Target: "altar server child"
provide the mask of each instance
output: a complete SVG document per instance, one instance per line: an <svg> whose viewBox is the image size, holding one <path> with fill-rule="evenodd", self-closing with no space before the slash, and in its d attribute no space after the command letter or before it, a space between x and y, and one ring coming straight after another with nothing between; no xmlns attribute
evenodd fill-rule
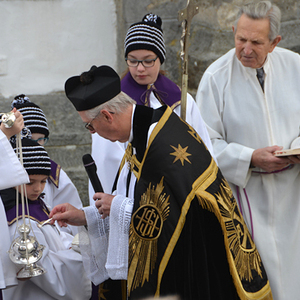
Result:
<svg viewBox="0 0 300 300"><path fill-rule="evenodd" d="M80 210L83 206L77 190L75 186L64 170L63 170L59 164L50 159L51 165L51 173L46 182L44 192L45 194L44 201L51 208L59 204L68 202ZM41 108L35 103L30 101L29 97L23 94L20 94L14 98L11 105L19 110L23 115L25 127L31 131L31 139L34 140L44 147L49 139L49 130L46 116ZM68 228L63 230L74 235L78 233L77 227L69 225Z"/></svg>

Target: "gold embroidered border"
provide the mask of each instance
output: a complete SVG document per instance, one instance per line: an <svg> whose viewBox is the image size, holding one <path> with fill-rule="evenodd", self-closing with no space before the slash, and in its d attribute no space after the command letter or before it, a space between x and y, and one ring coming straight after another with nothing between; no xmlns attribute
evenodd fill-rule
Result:
<svg viewBox="0 0 300 300"><path fill-rule="evenodd" d="M217 172L216 164L215 164L214 160L211 160L211 164L201 176L196 180L192 190L186 199L182 208L180 217L176 227L168 245L159 267L158 273L158 277L157 288L155 295L156 297L160 295L160 289L162 277L167 265L171 255L175 247L184 226L187 213L190 207L190 205L195 196L197 188L205 189L215 180ZM207 196L211 196L214 200L213 196L208 193L207 192Z"/></svg>
<svg viewBox="0 0 300 300"><path fill-rule="evenodd" d="M58 164L56 170L55 178L51 175L50 174L49 178L58 189L59 186L59 176L61 168L60 164L59 166Z"/></svg>
<svg viewBox="0 0 300 300"><path fill-rule="evenodd" d="M35 221L40 224L45 220L43 220L41 221L29 215L25 215L25 218L29 219L27 218L29 218L34 221ZM7 222L9 226L16 222L17 220L18 219L18 220L22 218L22 214L21 216L20 214L18 218L16 216L14 219L9 222ZM43 209L43 210L46 214L48 216L50 215Z"/></svg>
<svg viewBox="0 0 300 300"><path fill-rule="evenodd" d="M172 111L173 110L181 104L181 100L180 100L176 102L171 106Z"/></svg>

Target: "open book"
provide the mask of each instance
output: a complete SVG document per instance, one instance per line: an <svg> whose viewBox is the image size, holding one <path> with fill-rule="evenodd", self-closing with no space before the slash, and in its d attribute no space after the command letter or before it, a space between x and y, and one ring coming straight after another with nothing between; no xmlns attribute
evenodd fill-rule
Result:
<svg viewBox="0 0 300 300"><path fill-rule="evenodd" d="M282 156L299 155L300 155L300 137L297 137L291 144L290 149L286 149L277 151L274 152L274 155L278 157Z"/></svg>

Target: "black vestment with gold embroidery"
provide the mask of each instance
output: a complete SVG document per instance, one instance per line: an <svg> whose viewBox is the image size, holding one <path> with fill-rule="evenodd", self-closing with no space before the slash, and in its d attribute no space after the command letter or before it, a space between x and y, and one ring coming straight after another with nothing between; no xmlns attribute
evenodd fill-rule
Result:
<svg viewBox="0 0 300 300"><path fill-rule="evenodd" d="M150 136L147 147L142 155L137 151L136 156L129 157L133 172L137 178L135 189L135 199L130 228L129 247L129 266L127 283L129 299L136 299L147 296L179 295L183 300L190 299L272 299L269 283L261 259L238 208L237 204L227 183L203 142L193 128L179 118L170 108L166 109ZM140 118L140 123L145 123L145 118ZM139 127L137 117L134 126Z"/></svg>

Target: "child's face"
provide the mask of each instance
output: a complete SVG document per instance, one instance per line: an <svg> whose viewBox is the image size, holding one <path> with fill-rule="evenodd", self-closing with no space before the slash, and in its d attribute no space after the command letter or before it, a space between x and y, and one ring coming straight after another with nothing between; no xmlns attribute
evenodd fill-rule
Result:
<svg viewBox="0 0 300 300"><path fill-rule="evenodd" d="M39 195L41 194L44 189L48 176L44 175L29 175L30 183L29 183L25 185L28 199L33 201L38 199Z"/></svg>

